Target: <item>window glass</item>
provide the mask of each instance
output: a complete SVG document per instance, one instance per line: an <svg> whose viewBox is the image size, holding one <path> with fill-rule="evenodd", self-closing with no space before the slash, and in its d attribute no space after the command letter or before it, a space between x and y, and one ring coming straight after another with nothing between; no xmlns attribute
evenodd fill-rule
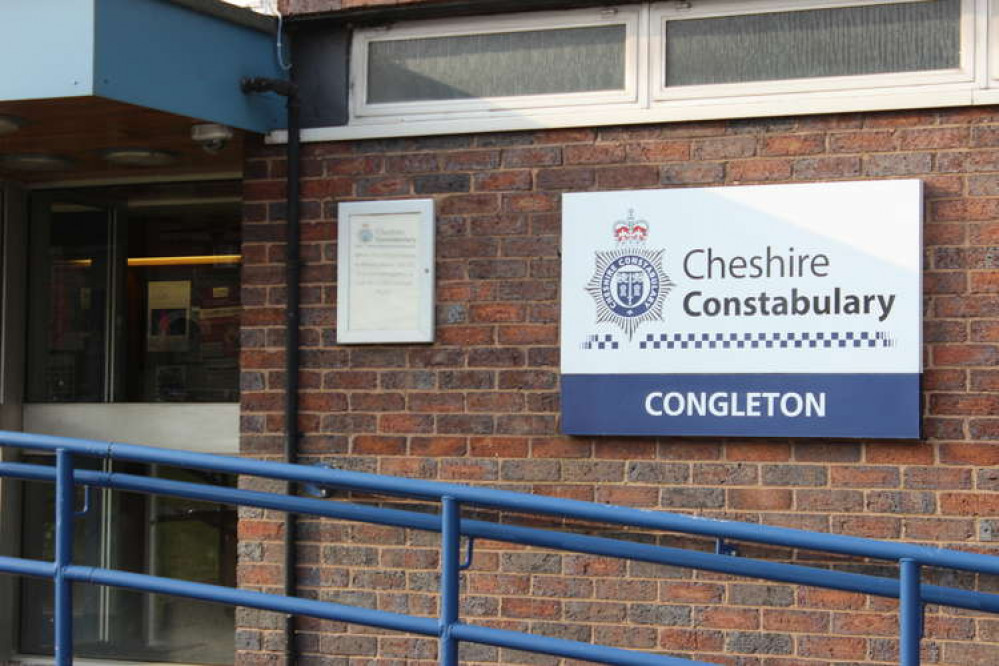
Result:
<svg viewBox="0 0 999 666"><path fill-rule="evenodd" d="M131 206L118 202L99 207L74 204L71 197L36 200L32 222L29 324L28 402L238 402L238 369L240 294L240 208L238 202L162 204Z"/></svg>
<svg viewBox="0 0 999 666"><path fill-rule="evenodd" d="M960 0L936 0L932 2L913 2L803 11L753 14L724 17L667 21L665 29L665 82L666 87L822 77L908 72L957 68L960 60Z"/></svg>
<svg viewBox="0 0 999 666"><path fill-rule="evenodd" d="M32 334L29 338L32 371L28 373L28 399L58 402L99 402L105 399L106 346L110 233L108 210L101 208L56 202L37 211L32 227L31 296L30 301Z"/></svg>
<svg viewBox="0 0 999 666"><path fill-rule="evenodd" d="M94 489L88 512L75 522L74 561L79 564L130 571L205 583L234 586L236 561L236 511L231 507L187 500ZM78 657L189 663L232 664L234 647L234 609L230 606L100 586L79 584L74 586L74 646ZM24 483L22 553L24 557L51 561L54 557L54 485L42 483ZM20 651L29 654L53 653L53 627L52 582L42 580L22 579L21 617L33 620L22 622ZM234 478L156 466L148 470L139 465L114 463L108 471L143 474L178 480L234 486ZM51 457L33 456L28 462L51 465ZM77 466L94 468L100 464L82 457ZM83 507L82 489L76 506Z"/></svg>
<svg viewBox="0 0 999 666"><path fill-rule="evenodd" d="M233 402L238 400L238 354L240 301L239 222L231 204L138 208L129 211L128 256L125 292L128 351L125 365L133 369L125 378L125 400L145 402Z"/></svg>
<svg viewBox="0 0 999 666"><path fill-rule="evenodd" d="M617 90L625 88L625 25L602 26L379 41L371 42L368 51L368 103L407 102Z"/></svg>

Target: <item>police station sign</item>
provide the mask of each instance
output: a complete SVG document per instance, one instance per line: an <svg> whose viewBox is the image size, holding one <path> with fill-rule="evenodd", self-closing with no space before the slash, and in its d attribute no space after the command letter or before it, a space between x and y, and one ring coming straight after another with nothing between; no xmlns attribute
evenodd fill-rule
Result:
<svg viewBox="0 0 999 666"><path fill-rule="evenodd" d="M572 434L915 438L919 436L919 381L921 369L921 182L908 180L566 194L563 199L563 242L561 347L563 431Z"/></svg>

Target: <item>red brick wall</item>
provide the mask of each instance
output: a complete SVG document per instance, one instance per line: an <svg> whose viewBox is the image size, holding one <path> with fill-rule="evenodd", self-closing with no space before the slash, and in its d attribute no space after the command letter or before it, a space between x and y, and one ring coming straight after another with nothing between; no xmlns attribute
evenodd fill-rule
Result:
<svg viewBox="0 0 999 666"><path fill-rule="evenodd" d="M522 491L854 535L904 540L995 552L999 539L999 298L999 110L979 109L886 113L311 144L305 149L302 415L303 455L351 469L504 487ZM917 176L926 183L925 440L908 443L791 440L570 438L558 435L559 195L566 191L842 180ZM464 586L463 617L500 626L750 666L889 663L896 659L894 601L586 557L480 544ZM437 205L437 324L435 345L339 346L334 343L336 202L394 197L434 197ZM251 455L278 456L282 430L283 160L277 148L258 148L246 163L242 381L243 452ZM436 535L306 520L301 548L303 589L316 596L402 612L435 614ZM433 663L434 642L303 620L300 647L306 663ZM929 663L999 664L999 619L930 609L924 653ZM280 586L280 515L243 513L240 583L263 588ZM281 646L280 620L273 615L241 613L240 663L275 661ZM552 663L549 659L479 647L466 658L501 663ZM954 574L945 581L995 590L998 582ZM791 552L749 550L764 557L790 558Z"/></svg>

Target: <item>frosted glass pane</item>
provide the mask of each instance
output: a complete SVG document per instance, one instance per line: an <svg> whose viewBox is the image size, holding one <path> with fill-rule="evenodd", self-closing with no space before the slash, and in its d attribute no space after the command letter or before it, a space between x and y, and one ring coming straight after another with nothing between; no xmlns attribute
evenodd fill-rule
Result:
<svg viewBox="0 0 999 666"><path fill-rule="evenodd" d="M932 0L920 2L671 21L666 23L666 86L677 86L936 70L959 67L960 50L960 0Z"/></svg>
<svg viewBox="0 0 999 666"><path fill-rule="evenodd" d="M424 101L612 90L623 90L625 83L625 26L619 25L373 42L369 46L368 103Z"/></svg>

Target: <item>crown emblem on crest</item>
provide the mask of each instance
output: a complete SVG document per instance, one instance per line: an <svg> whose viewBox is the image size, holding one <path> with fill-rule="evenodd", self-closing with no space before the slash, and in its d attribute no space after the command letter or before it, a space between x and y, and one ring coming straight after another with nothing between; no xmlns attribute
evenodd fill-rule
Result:
<svg viewBox="0 0 999 666"><path fill-rule="evenodd" d="M644 247L648 238L650 225L646 220L637 219L633 210L629 210L626 218L613 223L613 235L616 245L612 250L595 252L594 274L585 288L593 298L596 306L596 323L611 323L622 329L630 341L639 327L645 323L663 320L663 309L665 297L674 285L663 269L665 250Z"/></svg>
<svg viewBox="0 0 999 666"><path fill-rule="evenodd" d="M626 220L619 220L614 223L613 232L613 236L616 241L621 244L643 243L647 240L649 229L648 221L635 219L634 210L630 209Z"/></svg>

